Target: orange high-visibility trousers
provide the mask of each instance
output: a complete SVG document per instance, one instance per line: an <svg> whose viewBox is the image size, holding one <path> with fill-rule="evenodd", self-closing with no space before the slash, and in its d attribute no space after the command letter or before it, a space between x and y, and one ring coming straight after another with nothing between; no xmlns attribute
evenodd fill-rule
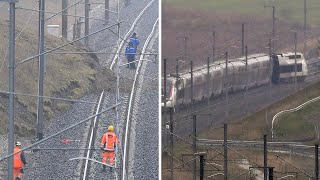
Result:
<svg viewBox="0 0 320 180"><path fill-rule="evenodd" d="M112 165L114 165L114 163L115 153L113 152L103 152L103 157L102 162Z"/></svg>
<svg viewBox="0 0 320 180"><path fill-rule="evenodd" d="M22 175L21 170L23 168L15 168L13 169L14 173L13 178L14 176L13 180L16 180L16 177L20 177L18 178L22 179Z"/></svg>

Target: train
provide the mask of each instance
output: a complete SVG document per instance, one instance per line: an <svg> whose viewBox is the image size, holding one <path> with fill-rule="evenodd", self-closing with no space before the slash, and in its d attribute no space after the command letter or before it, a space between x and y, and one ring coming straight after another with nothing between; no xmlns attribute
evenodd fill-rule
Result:
<svg viewBox="0 0 320 180"><path fill-rule="evenodd" d="M295 81L304 81L305 78L308 72L306 62L302 53L286 52L288 53L280 53L271 55L263 54L254 54L236 59L228 60L228 62L222 61L215 62L209 65L197 67L193 71L193 98L196 103L212 97L219 96L227 91L231 93L268 84L271 82L275 84L282 83L289 83ZM162 106L164 106L164 99L166 102L166 107L174 107L178 104L187 105L191 103L191 75L190 71L177 74L170 74L167 76L166 91L167 97L162 99Z"/></svg>

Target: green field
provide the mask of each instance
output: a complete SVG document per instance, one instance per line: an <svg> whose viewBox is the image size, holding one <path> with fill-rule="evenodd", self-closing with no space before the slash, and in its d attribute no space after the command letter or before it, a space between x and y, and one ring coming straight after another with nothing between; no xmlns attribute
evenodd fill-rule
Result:
<svg viewBox="0 0 320 180"><path fill-rule="evenodd" d="M164 7L169 6L179 7L184 8L190 8L194 9L214 11L220 12L226 11L234 13L249 14L271 17L272 13L271 8L264 8L265 5L275 5L276 9L276 17L284 20L295 21L303 24L304 16L304 0L275 0L274 2L270 0L203 0L199 1L191 0L163 0ZM316 0L307 0L307 23L314 25L320 25L320 10L320 1Z"/></svg>

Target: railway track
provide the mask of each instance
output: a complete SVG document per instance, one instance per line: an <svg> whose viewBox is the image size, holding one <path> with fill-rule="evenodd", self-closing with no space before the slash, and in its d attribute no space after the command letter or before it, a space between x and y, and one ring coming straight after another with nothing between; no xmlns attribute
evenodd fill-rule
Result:
<svg viewBox="0 0 320 180"><path fill-rule="evenodd" d="M94 141L98 146L97 142L100 142L101 135L105 132L106 126L107 124L111 124L116 125L116 134L118 134L122 148L117 149L115 165L115 171L112 173L107 172L105 173L101 172L101 165L96 162L94 164L91 160L91 165L92 166L88 165L87 174L86 178L93 179L100 179L106 177L110 179L117 179L121 178L124 179L128 178L128 156L130 156L130 147L128 140L132 141L133 139L130 135L133 131L131 127L132 119L137 114L136 110L137 106L133 104L137 102L139 98L143 84L140 78L144 76L145 68L147 62L141 60L145 60L145 56L141 54L137 67L135 71L128 69L121 69L121 73L120 76L131 79L134 76L130 94L120 93L120 98L122 97L124 102L122 107L116 110L113 114L112 120L108 120L103 123L96 129L101 132L96 132L97 135ZM140 41L144 43L141 53L145 53L150 50L148 49L150 42L154 39L153 36L158 22L158 18L153 25L152 30L141 30L137 27L141 27L140 20L145 13L154 13L154 8L158 6L154 5L155 0L152 0L146 5L136 18L118 47L115 51L117 53L123 51L124 45L126 42L126 40L133 31L138 32L142 36L148 32L149 34L146 39L141 38ZM120 57L120 61L117 61L118 58L116 54L110 64L110 69L114 69L118 71L120 69L114 68L122 63L127 61ZM88 158L92 158L100 162L101 155L98 151L94 151ZM115 101L116 94L110 94L108 98L106 95L106 101ZM104 118L101 118L100 122L103 121ZM102 63L105 65L108 63Z"/></svg>
<svg viewBox="0 0 320 180"><path fill-rule="evenodd" d="M87 171L82 173L88 175L84 176L88 179L100 179L105 176L111 179L120 179L118 178L126 179L128 176L127 172L128 170L128 162L130 154L130 148L129 141L135 140L129 135L134 131L131 127L132 119L138 113L136 109L137 103L141 94L141 89L143 86L141 79L144 75L146 62L139 61L137 68L135 72L135 77L133 83L131 92L129 96L131 98L125 97L125 98L123 107L119 108L120 120L120 121L116 127L117 133L122 141L119 142L123 147L117 149L116 154L117 154L116 159L115 170L113 173L105 172L101 172L101 165L91 161L91 165L88 165ZM101 131L99 132L95 132L97 135L94 141L97 148L100 141L101 136L105 131L108 124L116 124L117 122L109 120L103 123L96 129ZM155 24L153 29L145 42L142 51L142 53L146 52L149 44L152 39L158 19ZM95 159L96 161L100 161L101 155L97 150L89 156L86 157L90 159ZM106 97L106 101L115 101L115 96L116 95L112 94ZM113 116L108 118L118 120L117 119L117 112L113 112ZM100 123L102 119L105 119L109 117L101 117ZM144 57L143 55L140 58L141 61ZM126 119L123 121L120 119ZM112 98L109 97L112 96Z"/></svg>
<svg viewBox="0 0 320 180"><path fill-rule="evenodd" d="M33 179L37 180L46 179L113 179L127 178L122 176L122 159L123 155L124 135L127 111L130 94L126 92L121 92L118 99L116 101L116 92L105 92L104 95L100 95L92 94L82 98L81 100L90 102L94 100L100 100L100 103L74 103L70 110L55 117L46 127L46 134L49 135L76 123L90 114L96 114L99 110L102 111L114 104L117 101L122 104L114 110L101 114L96 120L92 120L92 123L85 123L56 137L49 140L36 147L37 152L26 154L29 165L24 175L25 179ZM123 8L123 14L129 19L123 27L128 30L131 25L132 14L140 15L141 9L145 11L133 28L140 36L140 40L146 44L145 52L149 52L148 44L155 39L146 40L159 14L154 9L158 10L158 6L150 1L144 1L132 0L131 8ZM99 147L102 134L106 132L107 127L112 124L115 126L115 130L120 140L120 145L117 149L114 173L105 172L101 172L101 151ZM130 79L138 73L134 93L141 86L138 82L140 77L144 75L143 68L145 65L141 62L136 71L125 69L121 70L121 76ZM109 40L107 36L103 33L103 39L99 39L97 48L111 52L116 50L113 49L115 41ZM102 65L110 65L109 57L100 59L105 61ZM91 31L95 31L95 27L101 26L93 23L91 26ZM124 56L120 57L121 62L125 62ZM157 70L153 70L152 73L158 75ZM158 98L149 102L154 103ZM149 4L149 8L144 8ZM73 158L81 159L80 161ZM132 98L136 98L135 94ZM94 9L99 11L99 8ZM97 13L98 15L104 13ZM127 132L134 132L132 130Z"/></svg>
<svg viewBox="0 0 320 180"><path fill-rule="evenodd" d="M105 174L100 172L100 165L101 157L100 150L97 148L100 141L100 135L105 132L106 128L109 124L116 124L116 132L120 139L129 139L129 134L134 131L127 128L128 135L127 138L122 138L126 113L128 109L127 107L129 96L138 103L137 92L139 88L143 88L140 77L144 76L144 72L147 63L140 61L135 72L125 69L121 75L129 77L135 75L134 81L136 85L132 91L134 95L122 93L118 100L124 103L115 111L101 115L90 123L84 124L77 129L64 133L57 137L51 139L37 147L39 151L32 153L26 155L30 166L24 176L29 179L105 179L107 175L109 179L120 179L122 168L122 156L123 158L122 148L118 148L116 157L115 170L112 174ZM106 92L105 94L100 96L96 109L93 104L89 105L80 103L75 103L73 108L68 112L60 115L55 119L51 121L55 123L51 123L46 129L46 134L51 134L73 124L89 114L96 113L112 104L116 101L115 97L115 93ZM139 33L141 37L146 34L146 30L142 31L138 26L146 28L141 22L142 15L152 7L152 11L148 12L154 14L156 7L155 0L152 0L144 7L143 12L135 22L128 34L134 29ZM146 41L142 52L148 52L148 45L152 39L152 34ZM99 98L94 95L90 95L84 98L87 101L91 101ZM132 5L148 2L132 1ZM69 161L74 158L85 159L80 162L75 160ZM130 151L130 147L125 146L128 155ZM106 41L101 40L100 46L103 46ZM158 98L149 101L153 104ZM152 25L157 23L151 19ZM91 29L94 29L94 24L91 24ZM134 107L131 112L137 112ZM132 116L129 121L125 121L130 124ZM157 75L157 71L151 72ZM121 52L122 45L118 51ZM121 145L128 141L123 141ZM108 49L102 49L107 51ZM126 178L124 175L122 178Z"/></svg>
<svg viewBox="0 0 320 180"><path fill-rule="evenodd" d="M129 39L129 37L132 33L138 21L140 20L142 16L146 11L155 1L156 0L151 0L144 8L139 14L135 20L133 22L130 28L125 35L121 41L119 47L116 52L117 54L115 54L112 60L110 67L110 69L113 69L117 59L118 59L118 55L122 49L124 45L125 43L126 45L126 39Z"/></svg>
<svg viewBox="0 0 320 180"><path fill-rule="evenodd" d="M89 171L90 167L90 165L89 161L93 159L91 159L92 154L92 150L90 149L94 148L94 141L96 137L97 127L98 129L99 119L97 115L92 122L89 129L88 137L86 142L87 142L86 146L87 150L85 152L85 160L86 161L82 162L83 164L81 168L81 173L83 170L83 172L79 178L84 180L88 178ZM104 91L103 91L100 96L99 101L96 108L95 114L97 114L101 109L104 97Z"/></svg>
<svg viewBox="0 0 320 180"><path fill-rule="evenodd" d="M146 64L148 63L141 60L144 60L146 56L145 55L141 55L139 61L135 75L135 76L130 97L126 119L125 133L124 140L124 148L123 162L122 177L127 177L128 175L129 168L128 166L128 162L130 154L130 143L129 145L130 140L134 140L130 136L131 132L132 134L132 129L136 129L135 128L131 128L132 119L136 118L135 114L138 114L138 112L134 110L140 105L138 104L143 86L143 78L146 68ZM142 50L142 54L146 53L147 51L148 46L153 37L156 30L157 24L159 19L157 19L153 26L152 30L147 39L144 45ZM122 178L125 179L127 178Z"/></svg>
<svg viewBox="0 0 320 180"><path fill-rule="evenodd" d="M268 148L268 152L271 152L279 154L287 154L300 156L302 157L315 158L314 150L314 146L309 146L304 144L300 142L267 142ZM263 141L246 141L232 140L228 140L228 145L229 147L238 148L243 148L247 149L247 148L259 150L263 150L264 145ZM201 146L223 147L223 140L222 140L221 140L199 139L198 145Z"/></svg>
<svg viewBox="0 0 320 180"><path fill-rule="evenodd" d="M197 126L198 130L205 128L214 124L222 123L226 119L225 114L226 109L229 108L229 112L231 112L228 119L236 118L245 114L243 107L245 107L245 102L248 101L248 112L254 112L257 110L267 106L296 92L292 91L294 88L294 82L289 84L282 84L272 85L272 88L269 92L269 87L268 85L250 89L247 95L242 91L234 93L229 94L229 102L226 106L225 96L222 95L210 101L208 106L207 101L197 103L194 107L195 113L207 114L211 114L211 116L201 116L197 117ZM192 123L187 123L191 116L190 110L191 106L187 106L183 107L178 107L176 110L176 119L174 125L178 127L174 131L180 135L184 134L186 130L192 130ZM306 77L305 81L297 84L297 89L298 91L308 86L319 82L319 73L316 68L311 68L310 75ZM314 64L320 61L314 58L309 64L310 65ZM269 96L270 94L270 98L266 99L265 96Z"/></svg>
<svg viewBox="0 0 320 180"><path fill-rule="evenodd" d="M120 7L121 11L120 16L126 18L125 22L120 24L120 28L121 38L117 45L108 41L116 42L119 40L116 34L116 29L112 30L114 33L104 33L93 36L89 42L91 47L96 51L101 53L106 52L114 52L117 54L110 55L97 54L99 58L105 60L101 62L101 66L107 66L112 69L115 67L118 55L117 53L122 53L117 46L122 47L126 44L126 41L129 37L132 32L136 29L138 24L148 18L145 14L146 11L149 11L150 7L156 5L157 0L140 1L136 0L132 0L130 5L126 7ZM91 29L100 29L105 26L101 23L91 23ZM102 6L95 9L102 13L93 13L91 14L100 15L105 14ZM117 18L116 14L110 13L110 19L115 19ZM114 3L110 3L113 5L109 6L113 9L117 9L117 5ZM142 38L143 34L137 32L138 38ZM120 58L124 57L120 54Z"/></svg>

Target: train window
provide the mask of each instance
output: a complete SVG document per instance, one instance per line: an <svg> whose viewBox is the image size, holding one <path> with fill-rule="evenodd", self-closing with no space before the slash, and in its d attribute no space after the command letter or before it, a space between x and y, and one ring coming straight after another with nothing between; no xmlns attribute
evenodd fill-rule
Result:
<svg viewBox="0 0 320 180"><path fill-rule="evenodd" d="M284 66L280 66L280 73L282 73L295 72L295 65L282 65ZM301 72L302 70L302 64L297 64L297 72Z"/></svg>
<svg viewBox="0 0 320 180"><path fill-rule="evenodd" d="M290 58L288 59L295 59L295 57L296 56L292 55L287 56ZM296 57L297 59L301 59L301 55L297 55Z"/></svg>

